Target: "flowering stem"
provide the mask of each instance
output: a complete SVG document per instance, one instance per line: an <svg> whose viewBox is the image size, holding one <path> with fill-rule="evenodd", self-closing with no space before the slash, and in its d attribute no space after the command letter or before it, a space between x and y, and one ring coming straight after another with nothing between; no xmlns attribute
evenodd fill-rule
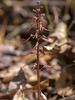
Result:
<svg viewBox="0 0 75 100"><path fill-rule="evenodd" d="M37 73L38 85L38 100L40 100L40 78L39 65L39 9L37 9L37 27L36 31L37 41Z"/></svg>

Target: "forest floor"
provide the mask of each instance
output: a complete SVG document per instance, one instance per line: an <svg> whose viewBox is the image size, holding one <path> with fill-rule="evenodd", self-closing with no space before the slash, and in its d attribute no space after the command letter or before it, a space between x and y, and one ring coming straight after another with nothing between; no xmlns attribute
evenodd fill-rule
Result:
<svg viewBox="0 0 75 100"><path fill-rule="evenodd" d="M36 64L37 60L36 43L36 39L34 36L36 32L36 27L34 24L33 27L35 12L32 10L37 8L36 0L0 0L0 100L37 100L37 72L37 68ZM46 17L41 17L40 19L43 25L43 27L40 23L40 34L39 32L40 37L39 42L40 42L39 51L39 57L40 75L40 79L41 97L40 95L41 100L75 100L75 0L41 0L41 5L43 5L43 8L41 8L41 14L44 13Z"/></svg>

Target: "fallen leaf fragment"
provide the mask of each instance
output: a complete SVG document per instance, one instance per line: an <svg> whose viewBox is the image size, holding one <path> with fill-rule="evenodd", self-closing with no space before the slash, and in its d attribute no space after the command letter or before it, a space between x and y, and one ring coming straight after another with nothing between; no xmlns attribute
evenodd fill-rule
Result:
<svg viewBox="0 0 75 100"><path fill-rule="evenodd" d="M62 95L69 96L73 94L73 92L72 88L68 87L64 87L66 88L61 88L57 90L57 94Z"/></svg>
<svg viewBox="0 0 75 100"><path fill-rule="evenodd" d="M12 92L9 92L5 94L0 95L0 99L7 99L11 98L15 95L16 91ZM27 94L32 93L37 91L37 87L39 87L37 85L31 88L29 88L23 89L24 94ZM45 80L41 82L40 85L41 90L46 89L49 85L49 80Z"/></svg>

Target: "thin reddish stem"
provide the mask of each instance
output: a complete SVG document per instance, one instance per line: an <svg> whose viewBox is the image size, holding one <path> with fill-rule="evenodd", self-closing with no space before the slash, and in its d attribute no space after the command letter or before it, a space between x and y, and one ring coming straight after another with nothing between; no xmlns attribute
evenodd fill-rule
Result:
<svg viewBox="0 0 75 100"><path fill-rule="evenodd" d="M37 27L36 31L37 39L37 72L38 84L38 100L40 100L40 78L39 65L39 9L37 9Z"/></svg>

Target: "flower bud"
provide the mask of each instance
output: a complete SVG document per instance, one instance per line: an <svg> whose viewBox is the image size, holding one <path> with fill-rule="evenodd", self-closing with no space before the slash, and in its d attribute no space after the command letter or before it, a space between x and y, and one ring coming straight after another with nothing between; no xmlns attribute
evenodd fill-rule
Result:
<svg viewBox="0 0 75 100"><path fill-rule="evenodd" d="M40 11L40 9L37 9L37 11Z"/></svg>
<svg viewBox="0 0 75 100"><path fill-rule="evenodd" d="M35 16L32 18L35 20L37 20L37 17Z"/></svg>
<svg viewBox="0 0 75 100"><path fill-rule="evenodd" d="M41 16L44 17L45 15L46 14L42 13Z"/></svg>
<svg viewBox="0 0 75 100"><path fill-rule="evenodd" d="M40 4L40 1L35 2L38 4Z"/></svg>

